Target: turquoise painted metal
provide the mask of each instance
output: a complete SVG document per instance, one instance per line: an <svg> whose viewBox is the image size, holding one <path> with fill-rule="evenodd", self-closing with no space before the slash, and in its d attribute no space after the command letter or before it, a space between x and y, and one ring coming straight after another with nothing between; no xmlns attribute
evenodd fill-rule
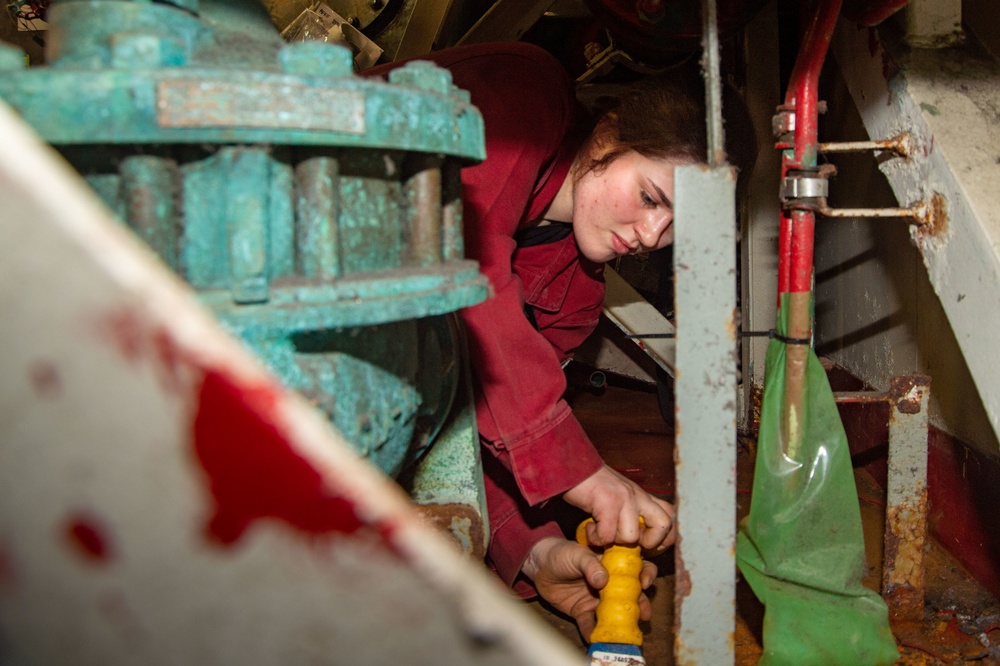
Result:
<svg viewBox="0 0 1000 666"><path fill-rule="evenodd" d="M475 424L449 414L462 381L460 336L444 316L486 299L488 287L476 264L463 258L460 168L485 158L483 120L465 92L453 86L449 72L426 62L414 62L391 73L388 81L354 76L351 51L321 42L284 43L260 3L239 0L151 2L120 0L63 0L52 5L45 66L26 68L20 51L6 44L0 48L0 96L64 154L116 213L194 288L227 327L244 339L284 380L324 410L357 450L392 476L399 475L423 454L445 423L461 422L462 455L442 454L418 475L427 487L410 490L433 504L434 488L455 475L478 499L481 493L464 475L479 468ZM472 549L482 550L484 535Z"/></svg>

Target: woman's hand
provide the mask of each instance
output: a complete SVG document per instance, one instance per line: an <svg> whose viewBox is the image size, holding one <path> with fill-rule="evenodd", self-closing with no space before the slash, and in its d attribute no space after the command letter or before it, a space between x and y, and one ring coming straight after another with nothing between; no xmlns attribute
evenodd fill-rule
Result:
<svg viewBox="0 0 1000 666"><path fill-rule="evenodd" d="M601 469L565 493L563 497L566 502L583 510L594 518L594 523L587 525L588 543L598 546L606 546L615 543L623 545L638 544L647 550L658 554L676 541L675 508L667 502L651 496L636 484L604 464ZM645 528L640 530L639 521L640 516L645 520Z"/></svg>
<svg viewBox="0 0 1000 666"><path fill-rule="evenodd" d="M522 569L522 573L532 580L536 589L543 599L561 612L574 619L583 637L588 643L596 622L596 610L599 600L598 591L606 585L609 579L608 571L602 566L599 555L589 548L568 540L549 536L534 545ZM648 588L656 577L657 569L653 563L644 560L640 578L642 589ZM640 619L649 620L652 614L650 601L643 592L639 597Z"/></svg>

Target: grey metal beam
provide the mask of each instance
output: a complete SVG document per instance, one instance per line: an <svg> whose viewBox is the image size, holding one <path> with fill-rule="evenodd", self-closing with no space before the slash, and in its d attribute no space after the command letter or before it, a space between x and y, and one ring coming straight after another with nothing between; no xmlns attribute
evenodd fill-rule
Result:
<svg viewBox="0 0 1000 666"><path fill-rule="evenodd" d="M677 415L676 464L679 539L676 551L676 627L674 651L677 664L732 664L734 660L735 602L735 561L736 367L734 356L736 344L735 174L731 168L688 166L675 169L675 218L676 398Z"/></svg>

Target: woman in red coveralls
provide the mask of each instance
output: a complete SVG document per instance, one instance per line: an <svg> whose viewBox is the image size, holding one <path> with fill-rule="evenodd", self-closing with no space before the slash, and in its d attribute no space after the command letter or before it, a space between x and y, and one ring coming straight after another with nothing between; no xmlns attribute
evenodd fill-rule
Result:
<svg viewBox="0 0 1000 666"><path fill-rule="evenodd" d="M609 579L595 552L566 539L547 502L556 497L596 518L588 538L595 545L637 544L656 554L675 542L674 508L605 465L562 396L567 386L562 364L597 325L604 295L603 264L619 256L662 248L672 242L674 166L705 162L705 111L700 98L645 82L595 123L582 114L566 71L547 51L523 42L456 47L421 56L451 71L455 85L468 91L486 121L486 160L463 170L465 247L492 284L493 297L461 312L468 333L476 393L476 413L482 445L491 535L488 558L500 577L526 597L534 590L558 609L573 616L586 639L595 623L596 593ZM644 589L654 580L656 567L647 561L642 577ZM649 619L649 602L642 598L642 617ZM365 76L385 74L384 67L366 71Z"/></svg>

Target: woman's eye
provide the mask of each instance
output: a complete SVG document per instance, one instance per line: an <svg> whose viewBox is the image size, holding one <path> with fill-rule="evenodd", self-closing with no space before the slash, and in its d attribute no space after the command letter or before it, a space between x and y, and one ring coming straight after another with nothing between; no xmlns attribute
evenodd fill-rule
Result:
<svg viewBox="0 0 1000 666"><path fill-rule="evenodd" d="M641 191L641 199L644 206L651 207L656 207L656 201L645 191Z"/></svg>

